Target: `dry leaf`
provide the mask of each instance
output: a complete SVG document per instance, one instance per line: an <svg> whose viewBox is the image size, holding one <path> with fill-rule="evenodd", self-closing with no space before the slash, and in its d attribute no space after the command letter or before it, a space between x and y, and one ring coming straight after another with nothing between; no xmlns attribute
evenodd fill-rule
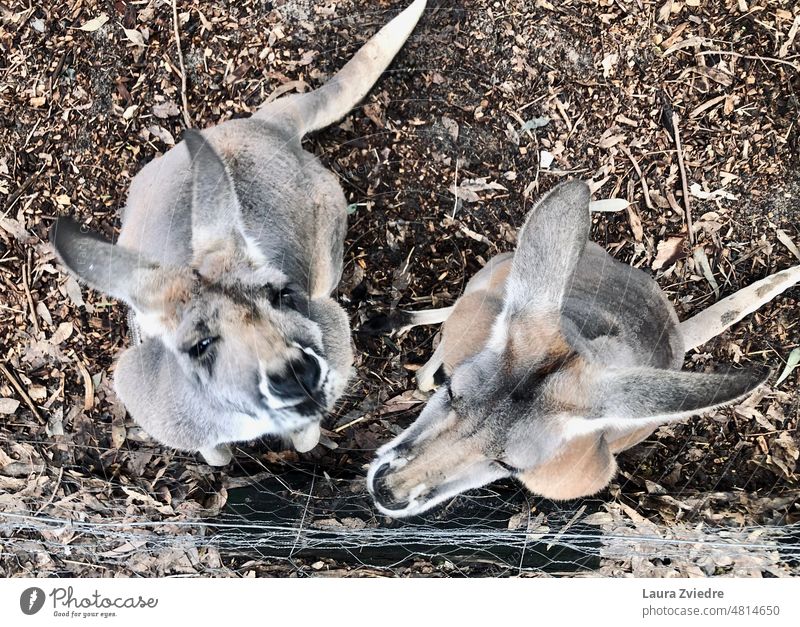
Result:
<svg viewBox="0 0 800 627"><path fill-rule="evenodd" d="M775 384L776 386L786 379L800 363L800 347L792 350L788 357L786 365Z"/></svg>
<svg viewBox="0 0 800 627"><path fill-rule="evenodd" d="M776 229L776 235L778 239L794 256L800 260L800 251L793 241L786 232L781 229Z"/></svg>
<svg viewBox="0 0 800 627"><path fill-rule="evenodd" d="M82 294L80 286L74 278L70 276L65 283L64 287L67 295L75 306L80 307L86 307L88 313L92 311L82 298Z"/></svg>
<svg viewBox="0 0 800 627"><path fill-rule="evenodd" d="M603 71L603 78L609 78L613 69L616 64L618 60L618 54L612 53L605 56L602 60L601 64Z"/></svg>
<svg viewBox="0 0 800 627"><path fill-rule="evenodd" d="M146 128L152 135L159 139L164 143L169 146L175 146L175 140L172 134L167 130L160 126L152 125Z"/></svg>
<svg viewBox="0 0 800 627"><path fill-rule="evenodd" d="M653 270L657 270L663 267L669 267L683 256L683 245L684 241L683 237L671 237L658 243L656 258L651 266Z"/></svg>
<svg viewBox="0 0 800 627"><path fill-rule="evenodd" d="M378 411L379 415L389 414L404 411L422 402L419 398L416 398L415 394L416 390L408 390L395 397L388 399Z"/></svg>
<svg viewBox="0 0 800 627"><path fill-rule="evenodd" d="M506 188L500 184L495 182L487 182L487 178L479 178L475 179L466 179L462 180L458 187L451 185L449 189L450 193L468 203L480 201L480 197L477 192L486 191L506 191Z"/></svg>
<svg viewBox="0 0 800 627"><path fill-rule="evenodd" d="M661 8L658 13L658 17L659 21L665 22L669 20L671 13L673 4L673 0L668 0Z"/></svg>
<svg viewBox="0 0 800 627"><path fill-rule="evenodd" d="M164 119L180 115L180 110L177 104L173 101L167 101L165 102L155 104L152 108L152 112L156 117Z"/></svg>
<svg viewBox="0 0 800 627"><path fill-rule="evenodd" d="M71 321L67 321L60 324L49 340L51 344L58 345L68 339L72 334L74 329Z"/></svg>
<svg viewBox="0 0 800 627"><path fill-rule="evenodd" d="M641 242L644 234L643 227L641 219L633 206L628 206L627 211L630 226L636 242Z"/></svg>
<svg viewBox="0 0 800 627"><path fill-rule="evenodd" d="M32 400L37 401L44 400L47 396L47 391L45 387L40 385L32 385L28 390L28 394Z"/></svg>
<svg viewBox="0 0 800 627"><path fill-rule="evenodd" d="M619 198L611 198L609 199L604 199L590 202L590 211L599 213L604 212L616 212L625 210L629 205L627 200Z"/></svg>
<svg viewBox="0 0 800 627"><path fill-rule="evenodd" d="M459 126L457 122L448 117L442 115L442 123L444 127L448 132L454 142L457 141L459 134Z"/></svg>
<svg viewBox="0 0 800 627"><path fill-rule="evenodd" d="M99 30L103 25L109 21L109 17L105 14L102 14L96 18L90 20L81 26L76 29L81 30L87 32L93 32Z"/></svg>
<svg viewBox="0 0 800 627"><path fill-rule="evenodd" d="M123 29L128 40L132 42L133 44L144 47L145 46L145 42L143 34L139 31L134 29Z"/></svg>
<svg viewBox="0 0 800 627"><path fill-rule="evenodd" d="M597 512L587 516L580 521L582 524L602 526L604 525L608 525L614 522L613 516L607 512Z"/></svg>
<svg viewBox="0 0 800 627"><path fill-rule="evenodd" d="M614 146L625 139L623 135L612 135L602 139L599 143L599 147L606 149Z"/></svg>
<svg viewBox="0 0 800 627"><path fill-rule="evenodd" d="M0 414L14 414L18 408L21 403L15 399L9 398L0 398Z"/></svg>
<svg viewBox="0 0 800 627"><path fill-rule="evenodd" d="M737 197L721 188L710 192L704 191L700 184L695 182L690 185L689 190L692 196L704 200L715 200L719 198L724 198L730 200L737 200Z"/></svg>

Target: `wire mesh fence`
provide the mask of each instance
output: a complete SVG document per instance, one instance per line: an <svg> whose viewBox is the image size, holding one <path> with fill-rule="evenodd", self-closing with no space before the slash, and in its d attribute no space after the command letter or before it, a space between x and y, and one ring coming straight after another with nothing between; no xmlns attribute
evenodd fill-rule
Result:
<svg viewBox="0 0 800 627"><path fill-rule="evenodd" d="M288 575L308 573L389 574L427 573L442 576L592 575L681 576L791 576L800 574L800 523L778 520L763 524L709 524L702 516L671 521L647 519L619 498L589 499L562 504L532 497L508 483L459 497L438 512L404 521L393 521L376 514L363 487L363 479L333 479L308 467L233 479L201 508L197 501L185 501L190 507L167 508L155 495L122 486L126 498L86 507L86 495L73 499L73 513L68 514L70 503L41 504L38 510L5 508L0 514L0 561L8 575L52 575L81 573L99 575L239 575L261 573ZM721 502L731 505L734 494L697 495L717 511ZM795 494L769 500L769 507L792 509Z"/></svg>

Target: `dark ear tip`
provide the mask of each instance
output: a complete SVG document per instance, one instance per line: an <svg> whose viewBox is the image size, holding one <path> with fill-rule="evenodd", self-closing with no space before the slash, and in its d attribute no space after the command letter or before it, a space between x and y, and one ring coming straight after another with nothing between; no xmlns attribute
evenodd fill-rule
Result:
<svg viewBox="0 0 800 627"><path fill-rule="evenodd" d="M390 316L383 314L379 314L369 318L360 326L359 331L365 335L374 336L389 334L393 329Z"/></svg>
<svg viewBox="0 0 800 627"><path fill-rule="evenodd" d="M183 133L183 138L192 157L196 156L206 143L206 139L204 137L199 131L192 129L188 129Z"/></svg>
<svg viewBox="0 0 800 627"><path fill-rule="evenodd" d="M767 383L774 373L773 369L765 365L763 366L756 365L740 370L728 370L728 376L733 377L736 382L734 386L739 389L741 395L748 395L764 384Z"/></svg>
<svg viewBox="0 0 800 627"><path fill-rule="evenodd" d="M751 380L755 382L755 387L765 383L771 379L775 371L774 369L765 365L752 367L749 372Z"/></svg>
<svg viewBox="0 0 800 627"><path fill-rule="evenodd" d="M49 233L49 240L54 247L58 250L63 242L81 233L80 226L73 218L62 216L56 219L50 228Z"/></svg>
<svg viewBox="0 0 800 627"><path fill-rule="evenodd" d="M373 316L365 321L359 328L359 332L369 336L387 335L412 323L412 315L407 312L400 310L396 310L389 314L380 314Z"/></svg>

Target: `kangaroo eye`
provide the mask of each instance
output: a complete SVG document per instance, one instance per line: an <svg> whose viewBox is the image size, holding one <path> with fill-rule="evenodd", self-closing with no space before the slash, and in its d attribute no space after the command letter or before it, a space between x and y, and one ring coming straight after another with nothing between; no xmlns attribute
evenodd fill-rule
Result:
<svg viewBox="0 0 800 627"><path fill-rule="evenodd" d="M501 467L505 470L513 474L517 474L521 470L501 460L494 460L497 465Z"/></svg>
<svg viewBox="0 0 800 627"><path fill-rule="evenodd" d="M206 337L195 344L189 349L188 354L194 359L199 359L203 357L211 346L216 342L218 338L212 337Z"/></svg>
<svg viewBox="0 0 800 627"><path fill-rule="evenodd" d="M272 297L271 304L276 309L286 309L297 310L297 293L289 284L280 290L275 292Z"/></svg>

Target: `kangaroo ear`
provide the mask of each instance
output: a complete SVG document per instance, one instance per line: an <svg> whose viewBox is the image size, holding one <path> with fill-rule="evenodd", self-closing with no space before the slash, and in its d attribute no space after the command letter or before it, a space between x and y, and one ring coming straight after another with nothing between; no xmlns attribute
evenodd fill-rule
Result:
<svg viewBox="0 0 800 627"><path fill-rule="evenodd" d="M63 217L56 220L50 231L50 239L60 263L74 276L100 292L124 301L141 312L158 307L166 288L180 278L178 274L162 270L158 264L142 258L140 254L124 247L111 244L94 234L81 232L79 225L70 218Z"/></svg>
<svg viewBox="0 0 800 627"><path fill-rule="evenodd" d="M505 308L511 314L522 310L546 313L558 312L581 254L589 236L590 218L590 189L583 181L574 180L559 185L538 202L530 212L520 232L511 270L506 283Z"/></svg>
<svg viewBox="0 0 800 627"><path fill-rule="evenodd" d="M209 255L217 254L228 255L230 260L243 251L249 252L241 226L241 208L231 175L222 159L202 134L193 130L188 130L183 136L191 158L192 180L192 246L195 262Z"/></svg>
<svg viewBox="0 0 800 627"><path fill-rule="evenodd" d="M646 368L618 370L599 381L594 395L593 412L595 418L671 421L697 414L733 402L746 396L767 380L770 373L769 369L709 374Z"/></svg>

